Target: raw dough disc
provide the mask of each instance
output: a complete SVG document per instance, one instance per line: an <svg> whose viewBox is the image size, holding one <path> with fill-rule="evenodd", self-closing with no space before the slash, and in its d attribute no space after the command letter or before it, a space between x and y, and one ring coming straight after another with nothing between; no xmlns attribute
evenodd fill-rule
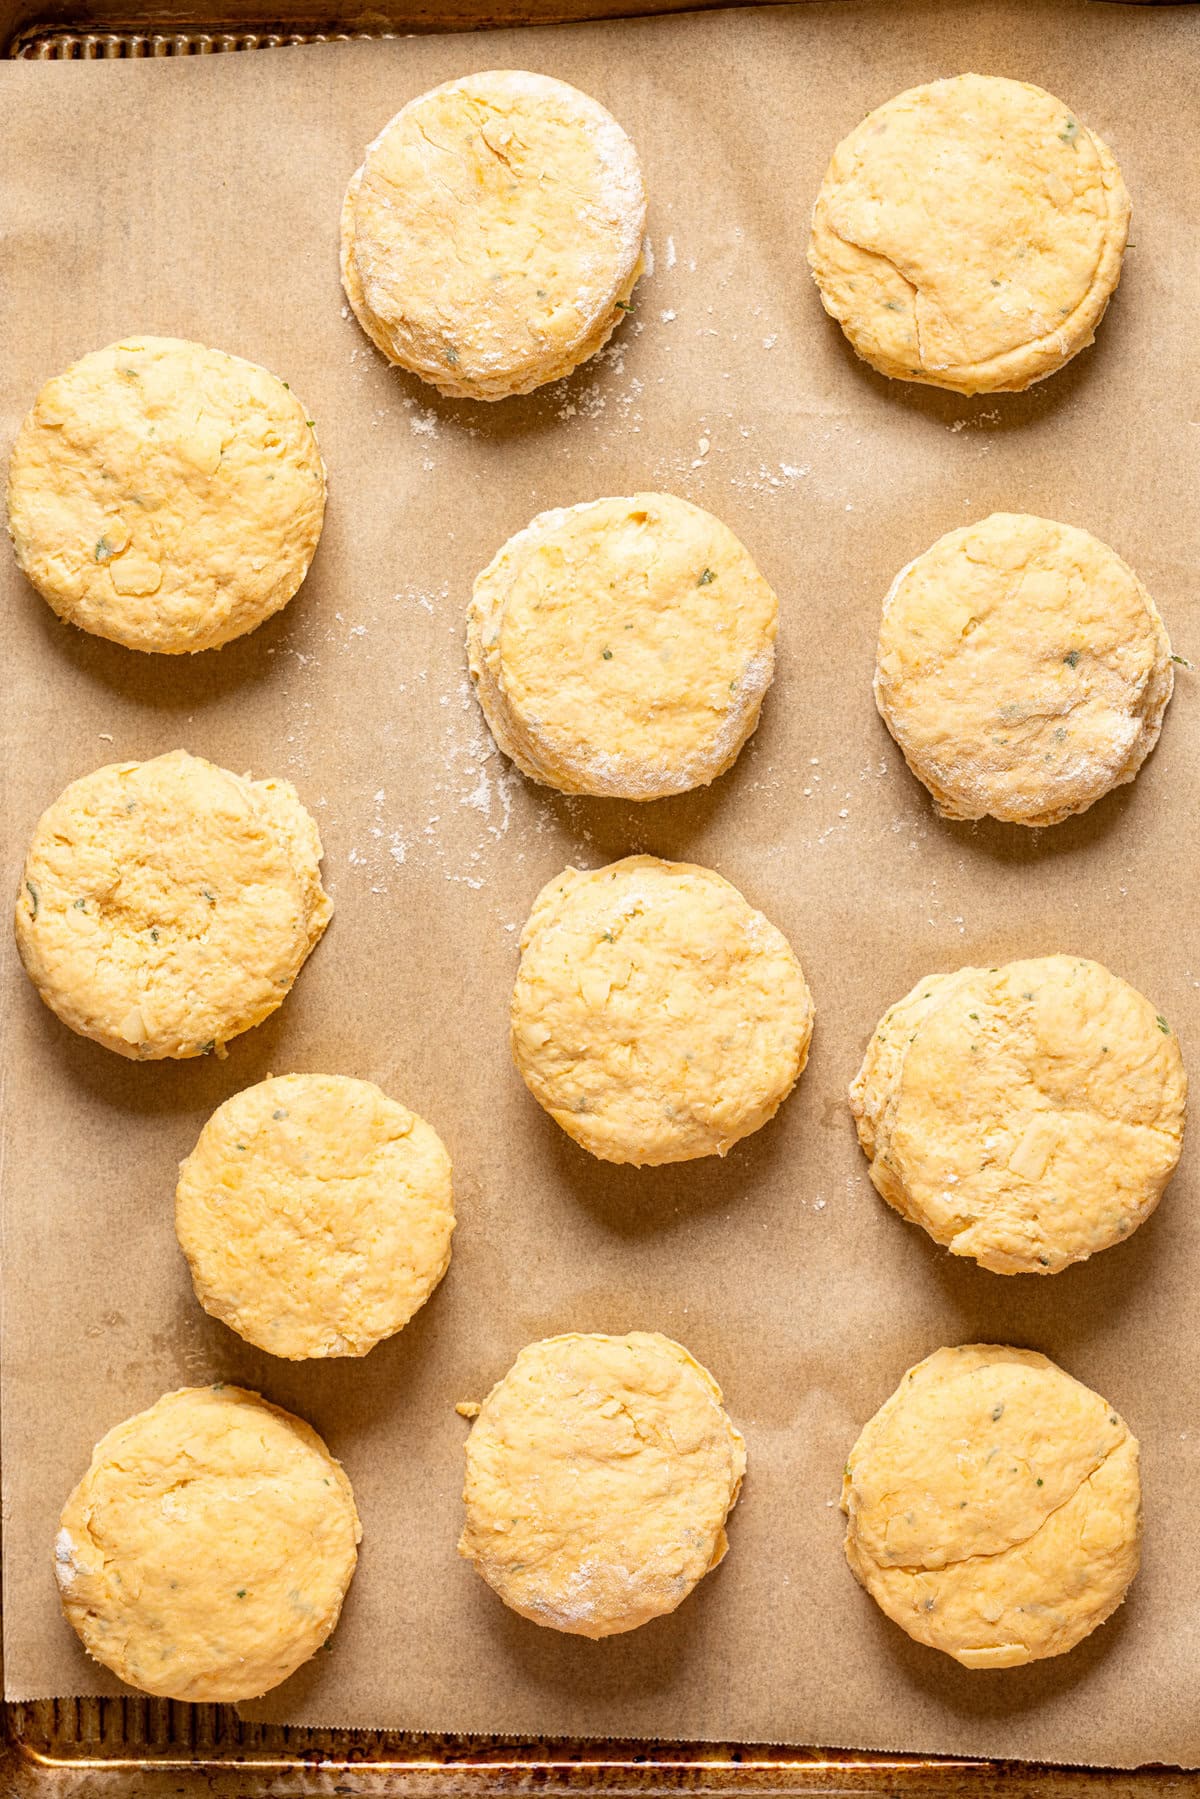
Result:
<svg viewBox="0 0 1200 1799"><path fill-rule="evenodd" d="M263 1081L229 1098L211 1117L181 1169L176 1198L176 1227L201 1305L247 1340L275 1355L292 1359L363 1354L403 1326L431 1294L449 1266L454 1219L449 1156L434 1129L369 1082L333 1075L295 1074Z"/></svg>
<svg viewBox="0 0 1200 1799"><path fill-rule="evenodd" d="M542 888L526 926L511 1011L513 1057L532 1094L566 1132L591 1153L608 1161L655 1165L723 1153L772 1117L806 1065L814 1008L799 962L781 933L724 878L700 866L637 855L590 872L569 868Z"/></svg>
<svg viewBox="0 0 1200 1799"><path fill-rule="evenodd" d="M999 513L945 535L900 572L884 602L874 687L877 706L913 773L926 785L943 817L975 819L985 815L1032 826L1052 825L1085 809L1116 786L1132 781L1158 739L1173 685L1170 641L1153 601L1133 571L1106 545L1082 530L1029 515Z"/></svg>
<svg viewBox="0 0 1200 1799"><path fill-rule="evenodd" d="M333 907L320 882L321 845L316 825L287 781L242 778L179 749L146 762L110 764L70 784L39 821L26 859L15 915L17 943L26 971L46 1004L73 1030L133 1059L186 1058L210 1053L276 1011L327 924Z"/></svg>
<svg viewBox="0 0 1200 1799"><path fill-rule="evenodd" d="M863 1431L845 1466L842 1506L848 1517L845 1551L853 1573L889 1618L919 1642L943 1651L968 1668L1004 1668L1068 1651L1118 1607L1138 1568L1140 1529L1139 1447L1125 1424L1103 1399L1035 1351L985 1345L942 1348L913 1368Z"/></svg>
<svg viewBox="0 0 1200 1799"><path fill-rule="evenodd" d="M849 1094L860 1143L871 1163L870 1179L887 1202L952 1251L998 1273L1053 1273L1125 1238L1153 1211L1179 1158L1186 1112L1186 1077L1179 1046L1166 1021L1140 993L1096 962L1058 955L926 977L882 1017Z"/></svg>
<svg viewBox="0 0 1200 1799"><path fill-rule="evenodd" d="M1130 214L1130 199L1111 151L1063 102L1036 86L1007 79L966 74L907 90L872 112L836 149L815 204L808 258L827 311L838 320L858 355L887 376L942 386L964 394L1023 389L1058 369L1090 343L1120 276Z"/></svg>
<svg viewBox="0 0 1200 1799"><path fill-rule="evenodd" d="M544 512L506 544L476 581L466 631L470 668L484 715L498 744L525 774L563 792L651 800L706 784L728 768L757 724L762 700L773 674L778 601L736 536L710 513L670 494L644 493Z"/></svg>
<svg viewBox="0 0 1200 1799"><path fill-rule="evenodd" d="M674 1610L727 1552L725 1522L737 1498L746 1466L745 1442L726 1414L717 1382L679 1344L657 1333L634 1332L624 1336L564 1335L527 1346L480 1407L466 1446L465 1524L458 1548L509 1607L537 1624L595 1639L627 1631Z"/></svg>
<svg viewBox="0 0 1200 1799"><path fill-rule="evenodd" d="M88 1653L130 1685L153 1695L194 1702L234 1702L259 1696L286 1679L326 1641L336 1624L355 1567L361 1531L349 1480L317 1434L304 1422L241 1387L218 1385L177 1390L110 1431L95 1448L90 1466L65 1505L54 1551L62 1607Z"/></svg>
<svg viewBox="0 0 1200 1799"><path fill-rule="evenodd" d="M341 225L342 280L348 299L364 330L385 356L451 395L495 401L563 377L601 348L626 311L641 269L646 204L637 154L621 127L599 103L565 83L542 75L510 70L484 72L450 81L407 103L372 144L347 190Z"/></svg>
<svg viewBox="0 0 1200 1799"><path fill-rule="evenodd" d="M322 531L326 474L309 416L285 383L255 364L191 342L160 337L132 337L86 356L42 388L17 438L9 466L8 526L22 571L61 617L95 634L138 650L182 653L214 648L256 627L291 600L304 579Z"/></svg>

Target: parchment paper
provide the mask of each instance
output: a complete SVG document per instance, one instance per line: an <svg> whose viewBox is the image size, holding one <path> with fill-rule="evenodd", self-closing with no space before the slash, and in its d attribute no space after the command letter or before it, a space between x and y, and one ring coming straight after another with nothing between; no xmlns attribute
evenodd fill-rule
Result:
<svg viewBox="0 0 1200 1799"><path fill-rule="evenodd" d="M939 823L877 719L869 690L880 601L896 569L945 530L998 508L1030 509L1092 528L1143 573L1182 654L1200 652L1195 586L1200 556L1196 102L1200 11L1058 4L895 5L895 0L148 64L0 67L4 448L42 381L82 352L136 329L188 335L267 363L307 400L331 471L326 533L311 577L288 611L247 639L193 660L143 657L64 628L0 555L8 696L4 750L8 892L35 817L70 779L106 761L185 746L235 769L291 777L320 821L337 917L280 1013L217 1061L135 1066L67 1033L39 1003L10 954L4 993L4 1642L8 1696L115 1692L59 1616L49 1554L59 1507L102 1431L183 1382L238 1379L312 1420L351 1473L365 1528L361 1565L332 1647L251 1713L269 1719L440 1730L771 1740L1118 1763L1200 1761L1196 1141L1155 1217L1127 1243L1053 1279L1005 1279L953 1260L889 1212L870 1188L843 1096L879 1012L927 970L1065 949L1100 958L1154 997L1200 1068L1200 955L1193 936L1200 676L1182 672L1161 745L1135 785L1051 832ZM496 407L450 403L384 366L345 312L336 274L337 207L364 145L407 98L456 72L512 64L560 74L607 102L636 138L649 182L654 267L610 350L561 387ZM968 401L875 378L824 316L802 263L809 206L833 144L867 109L910 83L969 68L1027 78L1054 89L1114 146L1134 198L1133 248L1097 346L1029 394ZM472 576L539 508L650 487L673 489L717 511L745 540L781 596L780 668L759 733L732 773L704 793L649 806L564 800L517 778L490 745L465 681L461 628ZM840 1553L839 1474L854 1436L913 1360L969 1339L1038 1346L1119 1405L1144 1446L1145 1565L1122 1612L1068 1657L1011 1672L970 1673L907 1640L855 1586ZM715 865L782 926L803 958L819 1011L810 1069L776 1121L720 1161L642 1172L594 1163L541 1114L509 1064L505 1024L519 929L538 886L570 860L593 865L638 849ZM727 1562L672 1617L599 1645L541 1630L509 1613L455 1553L465 1427L453 1404L483 1395L528 1340L560 1331L637 1327L676 1335L718 1375L750 1451ZM460 1223L449 1278L412 1325L366 1360L290 1365L257 1353L200 1311L172 1232L174 1169L216 1103L269 1071L339 1070L375 1079L432 1120L452 1147Z"/></svg>

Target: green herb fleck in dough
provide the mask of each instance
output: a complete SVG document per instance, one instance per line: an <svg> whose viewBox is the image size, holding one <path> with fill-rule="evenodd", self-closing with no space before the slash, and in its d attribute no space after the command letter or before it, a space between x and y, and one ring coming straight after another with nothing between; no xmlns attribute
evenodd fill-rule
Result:
<svg viewBox="0 0 1200 1799"><path fill-rule="evenodd" d="M285 1119L288 1115L286 1108L276 1108L273 1112L272 1118L277 1121Z"/></svg>
<svg viewBox="0 0 1200 1799"><path fill-rule="evenodd" d="M159 932L157 928L151 927L150 934L151 940L156 943L159 941Z"/></svg>
<svg viewBox="0 0 1200 1799"><path fill-rule="evenodd" d="M884 302L885 309L895 312L898 312L902 310L900 302L890 299Z"/></svg>
<svg viewBox="0 0 1200 1799"><path fill-rule="evenodd" d="M1038 1258L1039 1263L1043 1266L1049 1266L1049 1258L1040 1255Z"/></svg>
<svg viewBox="0 0 1200 1799"><path fill-rule="evenodd" d="M83 898L79 898L73 902L74 909L86 911L86 900Z"/></svg>
<svg viewBox="0 0 1200 1799"><path fill-rule="evenodd" d="M216 902L215 898L210 890L204 889L206 890L202 890L202 895L210 905L215 906Z"/></svg>
<svg viewBox="0 0 1200 1799"><path fill-rule="evenodd" d="M235 1148L240 1152L245 1153L246 1147L244 1143L236 1143Z"/></svg>
<svg viewBox="0 0 1200 1799"><path fill-rule="evenodd" d="M613 660L613 653L611 649L606 647L602 652L602 659L607 660Z"/></svg>
<svg viewBox="0 0 1200 1799"><path fill-rule="evenodd" d="M1002 284L999 278L993 277L991 279L991 285L994 287L999 288Z"/></svg>
<svg viewBox="0 0 1200 1799"><path fill-rule="evenodd" d="M95 545L94 554L94 561L102 564L107 563L115 553L114 549L105 536L101 536Z"/></svg>
<svg viewBox="0 0 1200 1799"><path fill-rule="evenodd" d="M615 304L619 309L628 313L632 312L635 308L633 303L619 299Z"/></svg>
<svg viewBox="0 0 1200 1799"><path fill-rule="evenodd" d="M200 1046L198 1053L201 1055L206 1056L213 1053L215 1049L215 1040L209 1040L208 1042Z"/></svg>
<svg viewBox="0 0 1200 1799"><path fill-rule="evenodd" d="M1163 1034L1170 1035L1170 1028L1167 1022L1163 1016L1160 1014L1156 1016L1156 1022L1158 1027Z"/></svg>
<svg viewBox="0 0 1200 1799"><path fill-rule="evenodd" d="M224 1391L225 1383L223 1382L212 1383L211 1390L215 1393L219 1393Z"/></svg>
<svg viewBox="0 0 1200 1799"><path fill-rule="evenodd" d="M1190 670L1193 668L1193 664L1186 658L1178 654L1172 654L1170 658L1172 663Z"/></svg>
<svg viewBox="0 0 1200 1799"><path fill-rule="evenodd" d="M999 1421L1005 1409L1005 1401L1000 1401L992 1408L991 1417L993 1422Z"/></svg>
<svg viewBox="0 0 1200 1799"><path fill-rule="evenodd" d="M615 940L611 931L607 931L602 934L601 941L612 944Z"/></svg>
<svg viewBox="0 0 1200 1799"><path fill-rule="evenodd" d="M444 353L444 358L447 364L452 367L458 366L459 360L458 354L456 350L453 346L446 346Z"/></svg>
<svg viewBox="0 0 1200 1799"><path fill-rule="evenodd" d="M1077 650L1072 650L1064 656L1063 661L1072 668L1076 668L1080 660L1080 652Z"/></svg>
<svg viewBox="0 0 1200 1799"><path fill-rule="evenodd" d="M715 579L715 572L706 566L697 580L697 587L703 587L712 583Z"/></svg>
<svg viewBox="0 0 1200 1799"><path fill-rule="evenodd" d="M40 901L38 890L33 884L27 881L25 884L29 895L32 909L31 914L32 918L36 919L38 915Z"/></svg>
<svg viewBox="0 0 1200 1799"><path fill-rule="evenodd" d="M244 1599L247 1595L247 1589L236 1589L236 1596L240 1599Z"/></svg>
<svg viewBox="0 0 1200 1799"><path fill-rule="evenodd" d="M1067 144L1074 145L1078 136L1079 128L1078 122L1072 118L1067 118L1064 128L1059 134L1060 140Z"/></svg>
<svg viewBox="0 0 1200 1799"><path fill-rule="evenodd" d="M1036 1486L1041 1487L1044 1485L1044 1481L1042 1477L1038 1477L1036 1481Z"/></svg>
<svg viewBox="0 0 1200 1799"><path fill-rule="evenodd" d="M311 419L306 419L306 423L307 427L311 429L315 429L315 420Z"/></svg>

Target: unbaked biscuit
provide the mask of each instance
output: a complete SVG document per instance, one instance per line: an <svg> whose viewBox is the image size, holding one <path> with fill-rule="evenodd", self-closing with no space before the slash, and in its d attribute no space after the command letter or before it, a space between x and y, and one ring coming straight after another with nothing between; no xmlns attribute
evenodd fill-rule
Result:
<svg viewBox="0 0 1200 1799"><path fill-rule="evenodd" d="M265 1080L225 1101L207 1122L191 1155L182 1163L176 1195L176 1228L202 1306L249 1341L275 1355L292 1359L365 1354L378 1342L402 1328L434 1290L449 1265L454 1222L450 1158L433 1128L369 1082L335 1075L295 1074Z"/></svg>
<svg viewBox="0 0 1200 1799"><path fill-rule="evenodd" d="M1140 1491L1138 1442L1105 1401L1037 1352L1005 1347L972 1345L940 1349L912 1369L862 1432L845 1466L842 1506L849 1520L844 1548L852 1571L887 1616L917 1641L950 1655L968 1669L1011 1667L1068 1651L1117 1609L1138 1569L1140 1550Z"/></svg>
<svg viewBox="0 0 1200 1799"><path fill-rule="evenodd" d="M189 341L133 336L86 356L42 388L16 439L9 468L8 519L17 559L27 577L60 616L96 635L145 651L184 653L216 647L256 627L291 600L305 577L322 531L326 475L310 418L287 384L253 363Z"/></svg>
<svg viewBox="0 0 1200 1799"><path fill-rule="evenodd" d="M631 305L631 293L642 270L646 204L638 158L626 134L602 105L562 81L525 71L487 71L445 83L407 103L371 145L344 198L341 228L342 280L350 305L370 338L388 359L424 378L446 395L491 400L526 392L569 373L602 346Z"/></svg>
<svg viewBox="0 0 1200 1799"><path fill-rule="evenodd" d="M775 596L734 534L710 513L670 494L644 493L544 512L506 544L475 582L466 631L470 670L489 728L501 748L529 777L566 792L649 801L706 784L729 768L757 724L762 700L773 675L778 604Z"/></svg>
<svg viewBox="0 0 1200 1799"><path fill-rule="evenodd" d="M95 1448L90 1466L64 1507L55 1548L55 1567L64 1611L89 1654L130 1685L157 1696L195 1702L234 1702L259 1696L282 1682L328 1640L355 1568L361 1532L349 1480L310 1426L245 1389L219 1384L175 1391L112 1429Z"/></svg>
<svg viewBox="0 0 1200 1799"><path fill-rule="evenodd" d="M901 571L884 601L873 687L878 708L911 769L932 794L939 814L954 819L992 817L1036 827L1053 824L1084 810L1116 786L1132 781L1158 739L1174 681L1169 638L1153 601L1136 575L1109 547L1082 530L1029 515L999 513L945 535Z"/></svg>
<svg viewBox="0 0 1200 1799"><path fill-rule="evenodd" d="M967 74L907 90L872 112L836 149L815 204L808 256L825 308L841 325L857 354L887 376L941 386L964 394L1021 389L1052 373L1090 343L1120 276L1130 214L1129 197L1111 151L1063 102L1036 86L1007 79Z"/></svg>
<svg viewBox="0 0 1200 1799"><path fill-rule="evenodd" d="M782 934L724 878L705 868L635 855L595 871L568 869L542 888L525 928L510 1015L513 1058L532 1095L573 1139L602 1160L653 1166L724 1152L773 1116L806 1065L814 1008L800 965Z"/></svg>
<svg viewBox="0 0 1200 1799"><path fill-rule="evenodd" d="M1125 1238L1153 1211L1179 1158L1186 1112L1186 1076L1177 1039L1149 1001L1098 963L1058 954L992 968L969 967L925 978L883 1016L850 1091L850 1102L873 1184L886 1201L951 1251L998 1273L1053 1273Z"/></svg>
<svg viewBox="0 0 1200 1799"><path fill-rule="evenodd" d="M563 1335L525 1347L508 1373L478 1409L466 1448L465 1523L458 1547L509 1607L539 1625L596 1639L627 1631L675 1609L727 1552L725 1524L739 1492L746 1465L745 1442L722 1408L722 1393L710 1374L677 1343L657 1333L634 1332L624 1336Z"/></svg>
<svg viewBox="0 0 1200 1799"><path fill-rule="evenodd" d="M329 921L333 906L320 881L321 844L315 823L288 781L242 778L179 749L144 763L112 763L72 783L43 815L33 834L17 899L15 926L20 957L41 998L71 1029L133 1059L187 1058L210 1053L276 1011Z"/></svg>

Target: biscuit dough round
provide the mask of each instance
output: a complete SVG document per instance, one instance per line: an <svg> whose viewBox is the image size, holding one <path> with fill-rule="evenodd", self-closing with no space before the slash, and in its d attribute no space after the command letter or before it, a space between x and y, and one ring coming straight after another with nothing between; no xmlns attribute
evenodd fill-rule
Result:
<svg viewBox="0 0 1200 1799"><path fill-rule="evenodd" d="M680 1344L656 1333L634 1332L621 1336L568 1334L529 1345L479 1408L466 1446L465 1525L458 1548L510 1608L539 1625L596 1639L627 1631L674 1610L727 1553L726 1520L737 1499L746 1466L745 1442L724 1411L718 1383Z"/></svg>
<svg viewBox="0 0 1200 1799"><path fill-rule="evenodd" d="M706 784L729 768L757 724L761 703L774 671L778 601L738 538L712 514L669 494L643 493L543 512L504 546L475 582L466 631L470 670L484 715L499 746L527 776L562 791L649 801Z"/></svg>
<svg viewBox="0 0 1200 1799"><path fill-rule="evenodd" d="M1139 1444L1107 1402L1039 1353L988 1344L941 1349L911 1369L860 1435L845 1467L842 1507L849 1520L844 1547L852 1572L885 1613L919 1643L941 1650L968 1668L1005 1668L1066 1652L1106 1620L1121 1602L1140 1564Z"/></svg>
<svg viewBox="0 0 1200 1799"><path fill-rule="evenodd" d="M241 1387L218 1385L177 1390L112 1429L95 1448L89 1468L65 1504L55 1548L55 1568L64 1611L88 1653L128 1684L153 1695L193 1702L234 1702L256 1697L283 1682L324 1643L334 1629L354 1570L361 1531L349 1480L318 1435L302 1421Z"/></svg>
<svg viewBox="0 0 1200 1799"><path fill-rule="evenodd" d="M42 388L18 435L9 468L8 519L18 564L59 616L97 635L146 652L185 653L216 647L256 627L291 600L305 577L321 533L326 493L325 469L307 411L285 383L255 364L193 342L161 337L130 337L86 356Z"/></svg>
<svg viewBox="0 0 1200 1799"><path fill-rule="evenodd" d="M995 818L1032 826L1051 825L1084 810L1115 787L1132 781L1157 741L1173 686L1170 640L1153 601L1133 571L1109 547L1080 529L1029 515L999 513L945 535L901 571L884 601L874 682L876 705L912 771L929 790L941 816L958 819Z"/></svg>
<svg viewBox="0 0 1200 1799"><path fill-rule="evenodd" d="M907 90L874 111L837 146L815 203L808 257L825 308L841 325L857 354L887 376L945 387L963 394L1021 390L1052 373L1090 343L1120 276L1130 214L1130 200L1112 152L1067 106L1037 86L1007 79L966 74Z"/></svg>
<svg viewBox="0 0 1200 1799"><path fill-rule="evenodd" d="M725 1152L772 1117L805 1067L813 1022L813 1003L799 962L781 932L720 875L695 865L636 855L592 871L569 868L541 889L525 928L510 1017L513 1058L532 1095L573 1139L602 1160L653 1166Z"/></svg>
<svg viewBox="0 0 1200 1799"><path fill-rule="evenodd" d="M369 337L387 358L452 396L496 401L563 377L601 348L631 306L631 294L642 269L646 203L637 153L623 130L599 103L564 82L526 71L486 71L450 81L408 102L373 142L346 192L341 221L341 277L351 307Z"/></svg>
<svg viewBox="0 0 1200 1799"><path fill-rule="evenodd" d="M210 1053L276 1011L327 925L333 907L320 882L321 845L316 825L288 781L240 777L179 749L146 762L110 764L70 784L39 820L28 852L16 905L15 930L22 963L44 1002L73 1030L131 1059L187 1058Z"/></svg>
<svg viewBox="0 0 1200 1799"><path fill-rule="evenodd" d="M176 1197L176 1228L201 1305L243 1337L274 1355L292 1359L365 1354L379 1341L401 1329L431 1294L449 1266L454 1219L449 1156L433 1128L369 1082L336 1075L294 1074L265 1080L227 1099L207 1122L192 1153L181 1165Z"/></svg>
<svg viewBox="0 0 1200 1799"><path fill-rule="evenodd" d="M951 1251L998 1273L1053 1273L1127 1237L1154 1209L1179 1158L1186 1114L1186 1075L1177 1040L1165 1020L1139 992L1096 962L1058 954L990 968L969 967L926 977L883 1016L850 1091L850 1102L873 1184L888 1203Z"/></svg>

